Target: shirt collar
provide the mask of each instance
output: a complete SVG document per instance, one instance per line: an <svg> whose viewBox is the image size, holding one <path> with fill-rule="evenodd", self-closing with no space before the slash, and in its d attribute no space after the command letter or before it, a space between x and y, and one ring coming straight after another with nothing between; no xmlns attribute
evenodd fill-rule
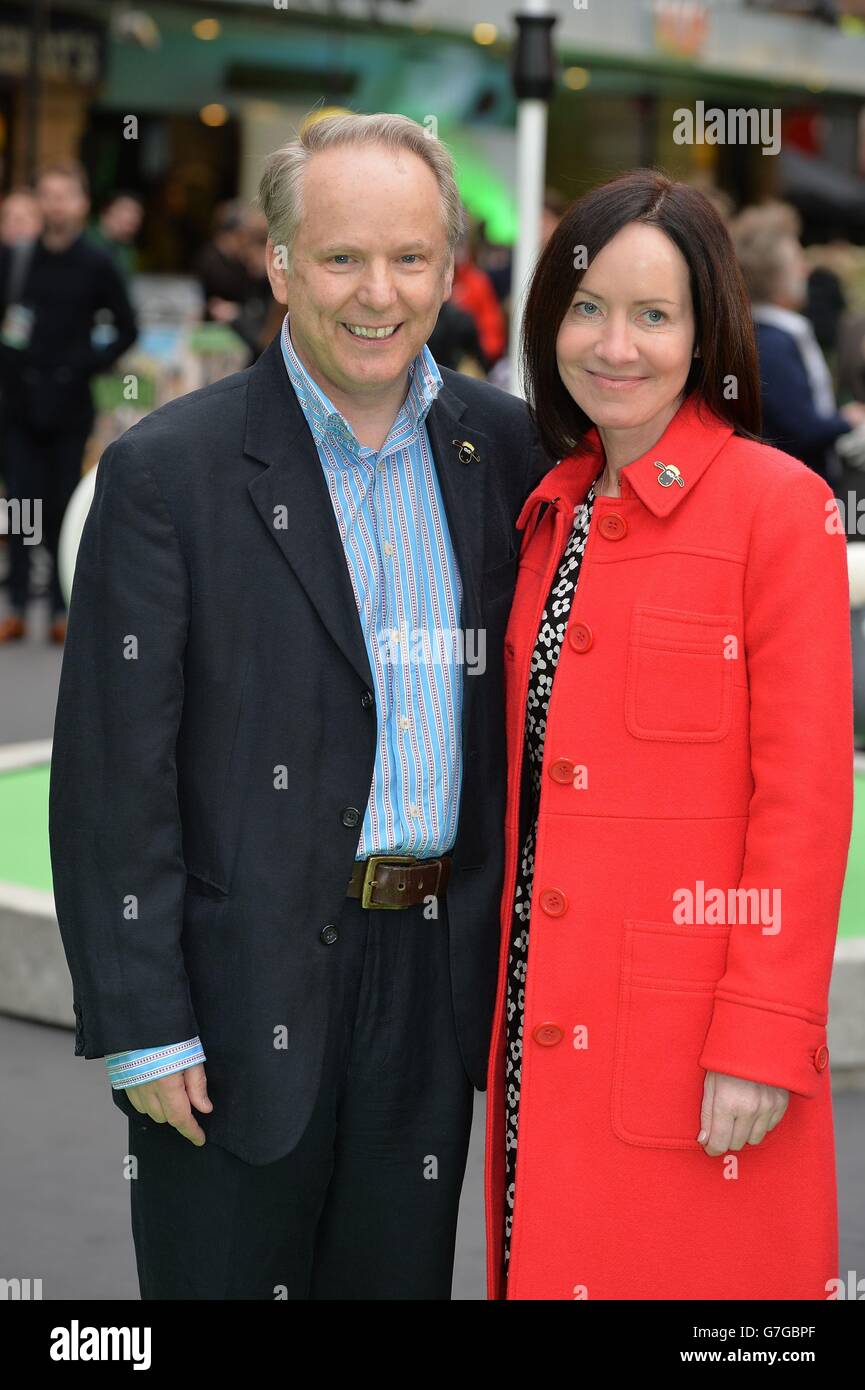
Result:
<svg viewBox="0 0 865 1390"><path fill-rule="evenodd" d="M293 347L289 329L289 313L285 314L280 335L283 357L288 375L304 414L316 439L332 438L356 453L372 453L377 452L359 443L350 424L336 408L323 390L310 376ZM409 443L444 385L439 369L428 348L425 344L408 366L409 386L407 394L382 448L386 448L397 435L401 444Z"/></svg>

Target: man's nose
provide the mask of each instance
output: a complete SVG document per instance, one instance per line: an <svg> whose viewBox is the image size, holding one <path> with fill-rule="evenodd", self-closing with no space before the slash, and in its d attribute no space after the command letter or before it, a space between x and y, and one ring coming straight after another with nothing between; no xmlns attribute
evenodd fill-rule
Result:
<svg viewBox="0 0 865 1390"><path fill-rule="evenodd" d="M372 266L367 268L357 289L357 295L359 302L372 309L385 310L398 298L392 273L389 268Z"/></svg>

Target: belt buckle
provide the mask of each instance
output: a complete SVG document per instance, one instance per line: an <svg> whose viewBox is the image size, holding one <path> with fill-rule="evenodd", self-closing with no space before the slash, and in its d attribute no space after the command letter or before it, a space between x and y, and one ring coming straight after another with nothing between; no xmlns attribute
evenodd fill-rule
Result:
<svg viewBox="0 0 865 1390"><path fill-rule="evenodd" d="M400 904L379 904L371 902L371 895L375 882L373 875L379 863L412 864L416 863L416 856L374 855L369 856L363 882L361 902L364 909L374 908L378 910L401 910Z"/></svg>

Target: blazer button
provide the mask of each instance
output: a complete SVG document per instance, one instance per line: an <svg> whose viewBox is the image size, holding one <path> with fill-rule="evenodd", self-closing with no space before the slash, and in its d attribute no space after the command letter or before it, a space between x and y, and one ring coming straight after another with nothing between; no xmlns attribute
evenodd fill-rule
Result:
<svg viewBox="0 0 865 1390"><path fill-rule="evenodd" d="M542 890L539 899L540 905L543 911L549 915L556 917L564 915L568 907L568 901L566 896L562 891L555 889Z"/></svg>
<svg viewBox="0 0 865 1390"><path fill-rule="evenodd" d="M814 1058L814 1066L818 1072L822 1072L827 1066L829 1058L829 1054L828 1047L824 1044L817 1049Z"/></svg>
<svg viewBox="0 0 865 1390"><path fill-rule="evenodd" d="M341 820L343 825L347 827L355 827L359 822L360 818L360 814L357 808L353 807L345 807L341 813Z"/></svg>
<svg viewBox="0 0 865 1390"><path fill-rule="evenodd" d="M332 924L328 924L320 931L320 939L323 944L330 945L335 943L338 939L339 934L337 928Z"/></svg>
<svg viewBox="0 0 865 1390"><path fill-rule="evenodd" d="M577 622L570 625L568 629L568 638L570 646L577 652L582 653L586 651L591 647L593 640L592 630L586 623Z"/></svg>
<svg viewBox="0 0 865 1390"><path fill-rule="evenodd" d="M599 521L599 529L604 538L613 541L621 540L628 531L628 524L624 517L616 513L610 513L601 517Z"/></svg>
<svg viewBox="0 0 865 1390"><path fill-rule="evenodd" d="M575 767L574 763L567 759L555 759L549 766L549 774L554 781L561 784L572 784L574 775Z"/></svg>
<svg viewBox="0 0 865 1390"><path fill-rule="evenodd" d="M544 1046L553 1046L560 1042L563 1036L563 1031L557 1024L550 1022L538 1025L533 1031L533 1037L535 1041Z"/></svg>
<svg viewBox="0 0 865 1390"><path fill-rule="evenodd" d="M372 692L368 689L363 692L361 699L361 704L364 709L370 709L374 703L374 697Z"/></svg>

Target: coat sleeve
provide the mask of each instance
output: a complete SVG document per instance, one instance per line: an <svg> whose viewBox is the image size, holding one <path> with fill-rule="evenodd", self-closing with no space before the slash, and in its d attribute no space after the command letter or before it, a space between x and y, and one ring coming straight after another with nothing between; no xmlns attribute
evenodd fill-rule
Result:
<svg viewBox="0 0 865 1390"><path fill-rule="evenodd" d="M831 490L815 473L799 467L768 489L754 516L745 577L744 641L750 691L750 733L753 788L739 889L769 889L769 900L780 903L780 925L752 925L749 914L732 925L725 973L716 986L712 1019L698 1063L706 1069L782 1087L806 1097L816 1095L825 1067L829 985L852 822L853 691L850 616L845 537L827 521Z"/></svg>
<svg viewBox="0 0 865 1390"><path fill-rule="evenodd" d="M55 720L49 787L49 838L57 919L71 974L77 1026L75 1052L88 1058L162 1045L165 1039L198 1036L180 942L186 880L177 792L175 749L184 695L184 654L190 602L189 578L179 541L164 501L136 445L126 435L109 446L98 465L93 502L83 530L74 574Z"/></svg>

